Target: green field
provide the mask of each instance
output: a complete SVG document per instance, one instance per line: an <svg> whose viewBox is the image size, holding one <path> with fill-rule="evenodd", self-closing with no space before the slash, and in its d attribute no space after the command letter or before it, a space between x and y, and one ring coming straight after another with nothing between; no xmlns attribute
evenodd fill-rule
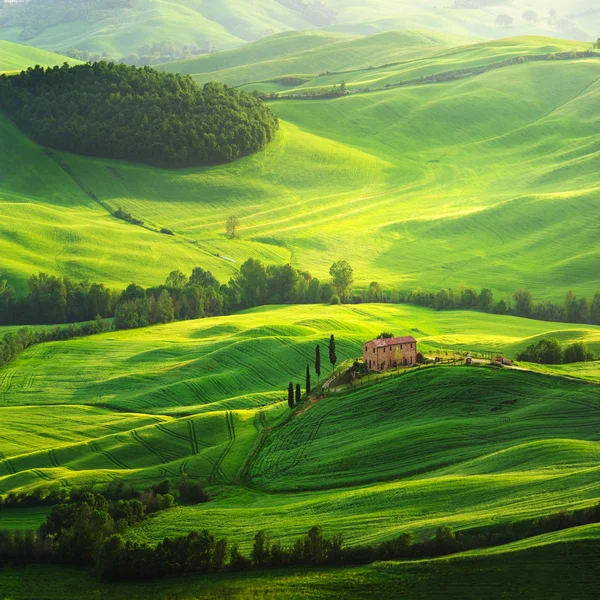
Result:
<svg viewBox="0 0 600 600"><path fill-rule="evenodd" d="M508 522L597 502L600 449L597 439L600 371L596 368L594 384L580 379L579 364L563 371L569 378L509 370L449 367L412 371L324 400L289 422L284 390L289 380L302 382L306 364L312 362L315 343L325 344L330 333L337 335L339 360L360 355L362 342L383 330L416 335L423 349L473 351L492 348L509 356L541 336L557 336L564 344L581 339L597 352L600 348L600 328L549 323L469 312L438 312L410 306L366 305L358 306L268 307L234 315L34 346L0 373L3 433L0 445L0 492L50 485L105 484L117 477L142 485L187 473L203 481L215 498L210 504L172 509L147 521L131 533L137 539L154 541L201 526L236 537L246 549L258 527L268 529L271 535L290 541L318 522L330 533L342 532L349 543L382 541L407 529L429 533L442 524L459 529L499 522Z"/></svg>
<svg viewBox="0 0 600 600"><path fill-rule="evenodd" d="M425 55L434 54L446 48L464 45L470 41L470 37L437 33L429 31L400 30L388 32L367 37L318 31L284 33L255 42L234 50L156 66L158 70L191 75L199 83L215 80L237 86L246 85L248 89L254 89L258 82L296 74L311 79L324 72L354 71L398 61L410 62Z"/></svg>
<svg viewBox="0 0 600 600"><path fill-rule="evenodd" d="M589 298L600 289L598 275L600 55L518 63L474 75L470 70L512 59L591 49L590 43L544 37L557 27L541 0L470 10L426 7L416 0L329 0L337 22L319 30L288 2L231 0L219 2L144 0L100 17L52 22L29 41L32 45L65 52L75 47L123 56L152 41L211 42L228 51L160 66L163 70L189 74L200 84L213 79L260 92L301 93L346 83L352 94L334 99L270 101L282 127L265 151L219 167L169 170L49 151L37 145L0 112L0 273L23 294L30 274L41 272L103 283L119 291L133 281L145 286L162 283L171 270L204 267L225 284L249 257L306 270L326 282L332 262L344 258L353 265L357 290L378 281L388 291L489 286L498 300L525 286L537 300L561 301L568 289ZM600 326L535 321L471 311L438 312L409 304L375 304L267 306L231 315L35 345L0 370L0 494L61 486L103 486L120 479L140 488L186 474L203 484L212 501L158 512L126 532L130 540L152 543L203 528L237 542L247 554L258 529L289 545L317 523L328 536L341 532L347 545L383 543L407 531L426 541L443 525L458 531L499 526L599 504L600 494L600 362L552 366L520 364L515 368L427 366L371 378L324 396L291 414L286 401L288 382L304 384L305 370L320 343L324 365L322 380L330 374L326 341L335 333L338 363L361 356L363 343L384 331L413 336L427 355L489 351L512 358L532 343L551 336L565 345L581 341L600 357ZM592 524L444 559L372 564L365 567L254 571L108 587L84 571L43 567L0 571L0 599L141 598L372 598L596 598L599 526ZM62 56L0 40L0 73L61 62ZM49 508L0 509L0 531L38 528ZM577 16L593 5L585 0L571 5L574 39L586 39L598 18ZM465 78L419 85L418 79L465 69ZM541 12L535 38L520 16L531 6ZM239 239L225 237L225 220L235 214L240 220ZM515 16L515 25L500 31L493 21L500 11ZM119 208L146 222L143 228L111 216ZM0 37L17 41L23 31L0 23ZM1 337L19 327L0 327Z"/></svg>
<svg viewBox="0 0 600 600"><path fill-rule="evenodd" d="M31 66L39 65L46 67L61 65L65 62L76 65L78 61L53 53L23 45L0 40L0 75L4 72L8 73L23 70Z"/></svg>
<svg viewBox="0 0 600 600"><path fill-rule="evenodd" d="M91 279L122 287L134 280L143 284L160 283L173 267L188 271L199 263L225 281L249 255L276 263L289 262L325 280L331 263L344 256L354 267L358 286L366 286L372 280L407 291L419 286L432 289L457 285L487 286L504 295L526 284L538 298L561 299L568 288L589 297L598 289L595 233L598 154L596 105L600 91L600 58L520 64L450 83L408 87L321 101L280 101L271 105L282 120L280 133L264 152L221 167L170 171L68 155L60 155L79 182L114 210L122 208L152 225L174 230L175 239L115 220L89 198L59 166L1 117L0 158L9 175L0 180L0 250L5 258L1 269L21 291L28 275L39 270ZM493 61L523 52L544 52L550 41L520 39L474 45L471 59L467 51L456 52L440 67L440 56L430 58L430 68L460 67L467 61ZM233 213L241 218L240 240L226 239L224 221Z"/></svg>

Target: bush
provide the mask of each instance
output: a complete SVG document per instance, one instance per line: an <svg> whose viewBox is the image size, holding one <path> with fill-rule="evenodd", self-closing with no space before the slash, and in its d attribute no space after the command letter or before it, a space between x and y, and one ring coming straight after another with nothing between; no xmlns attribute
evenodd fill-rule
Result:
<svg viewBox="0 0 600 600"><path fill-rule="evenodd" d="M162 228L160 231L161 235L162 234L173 236L175 235L173 231L167 228Z"/></svg>
<svg viewBox="0 0 600 600"><path fill-rule="evenodd" d="M332 297L331 295L330 304L333 305L340 305L341 303L340 297L337 295L333 295Z"/></svg>
<svg viewBox="0 0 600 600"><path fill-rule="evenodd" d="M586 345L580 342L569 345L564 352L564 363L573 363L586 362L594 360L594 356L589 350Z"/></svg>

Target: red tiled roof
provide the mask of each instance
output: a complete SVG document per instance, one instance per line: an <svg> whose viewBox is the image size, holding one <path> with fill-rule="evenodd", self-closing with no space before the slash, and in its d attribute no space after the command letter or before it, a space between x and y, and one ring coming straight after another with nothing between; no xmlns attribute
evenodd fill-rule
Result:
<svg viewBox="0 0 600 600"><path fill-rule="evenodd" d="M373 343L377 347L384 347L402 344L409 343L416 343L417 341L414 337L410 336L406 336L402 337L388 338L384 339L378 338L368 343Z"/></svg>

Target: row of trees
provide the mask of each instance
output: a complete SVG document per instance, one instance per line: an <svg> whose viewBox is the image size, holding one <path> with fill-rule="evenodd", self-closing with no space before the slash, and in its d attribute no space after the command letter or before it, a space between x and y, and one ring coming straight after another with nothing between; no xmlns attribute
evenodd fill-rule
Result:
<svg viewBox="0 0 600 600"><path fill-rule="evenodd" d="M548 339L543 339L534 344L530 344L526 349L517 355L517 360L541 364L568 364L592 361L594 360L594 355L583 342L577 342L563 348L558 340L553 337Z"/></svg>
<svg viewBox="0 0 600 600"><path fill-rule="evenodd" d="M19 298L13 287L0 279L0 325L76 323L95 319L115 317L116 327L126 329L177 320L220 315L267 304L294 304L383 302L410 303L439 310L473 310L557 322L586 323L600 325L600 290L591 300L568 291L562 304L546 301L536 302L528 289L519 289L510 297L496 300L490 288L478 290L471 288L443 289L435 293L418 288L407 294L386 290L375 280L359 294L353 293L354 271L346 260L337 261L330 268L330 279L324 282L289 265L266 265L257 259L251 258L242 264L238 273L224 286L210 272L198 267L188 276L180 271L171 272L163 285L144 289L135 283L119 294L100 283L76 282L67 277L61 278L41 273L28 279L29 294ZM239 223L231 224L231 234L235 235Z"/></svg>
<svg viewBox="0 0 600 600"><path fill-rule="evenodd" d="M231 88L219 83L206 83L202 89L188 76L160 73L148 67L139 68L103 62L71 66L65 63L62 67L44 68L37 66L14 76L0 76L0 106L9 113L24 131L45 146L86 155L129 160L167 167L180 167L229 162L262 149L273 137L279 126L278 119L263 102L247 92Z"/></svg>
<svg viewBox="0 0 600 600"><path fill-rule="evenodd" d="M579 323L600 324L600 291L590 300L584 297L577 297L572 291L568 291L562 304L558 304L548 301L535 302L529 290L523 288L516 290L510 298L502 298L496 302L492 291L486 287L479 291L473 288L443 289L436 293L430 292L419 288L405 296L400 296L398 300L440 310L478 310L497 314L510 315L546 321ZM389 296L383 293L379 284L373 282L369 289L369 296L381 297L384 302Z"/></svg>
<svg viewBox="0 0 600 600"><path fill-rule="evenodd" d="M288 405L291 410L302 402L302 393L301 386L298 382L294 388L294 383L290 382L288 386ZM333 370L337 362L336 343L334 334L331 334L329 342L329 359ZM315 372L320 381L321 371L321 355L320 344L315 347L315 361L314 366ZM311 383L311 371L310 366L308 363L306 367L305 384L305 394L308 398L312 390Z"/></svg>

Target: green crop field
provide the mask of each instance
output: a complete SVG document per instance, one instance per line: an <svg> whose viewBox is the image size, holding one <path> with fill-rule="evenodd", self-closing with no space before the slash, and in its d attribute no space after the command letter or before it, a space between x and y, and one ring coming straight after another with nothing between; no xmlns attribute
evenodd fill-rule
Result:
<svg viewBox="0 0 600 600"><path fill-rule="evenodd" d="M175 230L175 239L112 219L47 155L0 116L0 158L10 174L0 181L0 201L4 218L0 224L0 249L4 257L2 270L21 291L29 274L38 270L98 280L120 288L134 280L143 284L160 283L173 267L188 271L199 263L225 281L249 255L267 262L289 262L324 279L332 262L343 257L353 265L359 287L374 281L406 291L419 286L436 289L461 284L490 287L502 295L526 284L538 298L559 299L569 287L589 297L597 290L595 234L598 153L596 104L600 88L600 57L519 64L453 82L385 90L322 101L280 101L271 105L281 119L281 131L264 152L224 166L174 171L58 154L81 184L114 210L121 207L150 224ZM420 69L446 69L518 55L565 48L560 41L517 39L449 52L448 58L419 59ZM226 239L224 222L231 213L241 218L240 240ZM17 176L15 165L27 169L28 177Z"/></svg>
<svg viewBox="0 0 600 600"><path fill-rule="evenodd" d="M23 45L0 40L0 74L20 71L33 66L38 65L46 67L61 65L65 62L76 65L78 61L53 53Z"/></svg>
<svg viewBox="0 0 600 600"><path fill-rule="evenodd" d="M336 333L339 360L360 355L362 342L385 330L416 335L423 349L473 351L493 348L509 356L541 336L556 336L564 343L584 340L596 353L600 348L600 328L549 323L469 312L437 312L412 306L364 305L360 306L267 307L239 314L35 346L0 373L3 433L0 443L0 492L50 485L104 484L117 477L142 485L187 473L206 483L215 498L210 504L172 509L144 523L131 534L137 539L153 541L201 526L236 537L246 549L257 528L266 527L272 535L290 541L317 521L330 533L342 532L349 543L381 541L407 529L431 533L440 524L461 528L532 517L565 508L586 506L598 501L597 470L600 466L597 432L600 386L580 379L579 364L561 372L569 378L524 372L457 367L417 370L329 398L287 423L284 390L289 380L302 382L306 364L312 362L315 345ZM264 444L265 427L273 430Z"/></svg>
<svg viewBox="0 0 600 600"><path fill-rule="evenodd" d="M356 290L375 282L394 292L488 286L498 300L525 286L537 300L561 301L569 289L590 299L599 289L600 52L588 53L600 17L591 0L581 0L551 16L542 0L517 1L485 8L435 8L417 0L329 0L320 8L280 0L142 0L103 10L101 1L55 14L40 26L35 0L25 7L0 6L0 49L0 74L65 61L58 53L78 48L123 57L154 41L212 45L225 51L161 65L160 70L190 75L199 85L215 79L251 91L299 95L345 84L349 94L325 99L283 98L266 100L280 120L280 130L265 150L225 165L171 170L53 151L36 144L0 111L0 275L24 295L30 275L41 272L104 284L119 292L132 282L147 286L163 283L169 272L204 267L225 284L249 257L308 271L325 283L332 263L345 258L353 266ZM288 382L302 384L320 343L324 369L319 384L331 374L326 343L335 334L338 364L361 356L363 343L384 331L416 337L422 353L437 357L486 351L512 358L543 338L556 338L564 346L581 341L600 358L600 326L537 321L470 311L438 312L411 304L268 305L230 315L33 345L0 370L0 494L89 485L101 489L117 479L140 488L187 475L206 489L211 501L161 510L124 532L129 540L152 543L204 528L238 543L247 555L258 529L288 545L318 523L327 535L342 534L346 545L378 544L409 531L425 542L443 525L457 532L519 523L561 511L588 508L600 502L600 362L548 366L520 363L514 368L433 364L368 378L315 396L292 413L286 404ZM0 599L141 598L337 598L594 598L597 594L599 525L591 524L441 559L383 563L362 567L260 571L106 586L88 572L47 566L0 570ZM0 529L20 532L40 526L51 508L0 508ZM230 240L224 224L231 215L239 218L239 237ZM119 208L145 223L141 227L112 216ZM498 27L495 16L505 12L515 19L513 26ZM539 12L538 24L524 24L523 10ZM6 19L20 10L29 17L20 25ZM0 327L0 338L20 327Z"/></svg>
<svg viewBox="0 0 600 600"><path fill-rule="evenodd" d="M214 80L237 86L247 85L247 89L255 89L256 83L296 74L311 74L296 76L313 80L319 73L359 70L388 63L411 60L443 50L447 47L460 46L470 41L468 37L424 31L405 30L388 32L366 37L318 31L284 33L255 42L234 50L156 66L160 70L190 75L199 83Z"/></svg>

